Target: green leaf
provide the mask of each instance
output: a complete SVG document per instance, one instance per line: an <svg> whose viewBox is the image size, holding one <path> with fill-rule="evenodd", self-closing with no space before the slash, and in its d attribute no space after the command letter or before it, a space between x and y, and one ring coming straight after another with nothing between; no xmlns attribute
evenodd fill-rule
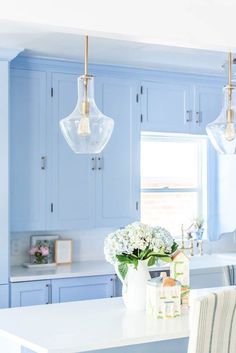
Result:
<svg viewBox="0 0 236 353"><path fill-rule="evenodd" d="M127 263L121 263L118 265L118 269L120 274L123 279L124 280L128 271L128 267Z"/></svg>
<svg viewBox="0 0 236 353"><path fill-rule="evenodd" d="M167 263L171 262L172 262L172 261L171 257L167 256L163 257L161 257L161 261L165 262L169 262Z"/></svg>
<svg viewBox="0 0 236 353"><path fill-rule="evenodd" d="M133 263L136 270L138 266L138 259L134 258L136 259L133 259Z"/></svg>
<svg viewBox="0 0 236 353"><path fill-rule="evenodd" d="M120 263L127 263L125 264L133 263L132 257L131 259L128 255L116 255L117 258Z"/></svg>
<svg viewBox="0 0 236 353"><path fill-rule="evenodd" d="M173 245L172 244L172 249L171 250L173 254L178 248L178 245L175 241Z"/></svg>
<svg viewBox="0 0 236 353"><path fill-rule="evenodd" d="M148 266L153 266L156 262L156 257L155 256L151 256L148 261Z"/></svg>

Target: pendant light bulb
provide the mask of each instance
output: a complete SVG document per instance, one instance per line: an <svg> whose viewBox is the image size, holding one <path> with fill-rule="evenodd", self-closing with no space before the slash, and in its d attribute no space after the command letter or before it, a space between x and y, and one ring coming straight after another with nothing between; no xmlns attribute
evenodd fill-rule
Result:
<svg viewBox="0 0 236 353"><path fill-rule="evenodd" d="M83 116L85 117L82 117L79 123L78 130L78 135L85 136L87 136L91 134L90 124L89 122L89 118L87 116Z"/></svg>
<svg viewBox="0 0 236 353"><path fill-rule="evenodd" d="M85 36L85 51L84 74L78 78L78 100L75 108L71 114L60 121L60 126L64 137L68 144L75 153L82 154L90 154L101 153L108 142L112 134L114 125L113 119L103 114L96 105L94 98L94 77L88 74L88 36Z"/></svg>
<svg viewBox="0 0 236 353"><path fill-rule="evenodd" d="M236 104L236 88L232 81L232 53L228 53L228 85L224 89L224 105L220 114L216 120L211 123L207 125L206 130L210 140L217 151L222 154L236 154L236 124L235 120Z"/></svg>
<svg viewBox="0 0 236 353"><path fill-rule="evenodd" d="M225 137L228 142L229 140L229 142L234 140L236 136L235 131L234 123L227 123L225 133Z"/></svg>

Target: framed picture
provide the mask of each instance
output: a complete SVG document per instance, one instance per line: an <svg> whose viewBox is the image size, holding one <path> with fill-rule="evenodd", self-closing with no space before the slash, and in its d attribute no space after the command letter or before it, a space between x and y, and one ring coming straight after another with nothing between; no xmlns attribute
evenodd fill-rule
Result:
<svg viewBox="0 0 236 353"><path fill-rule="evenodd" d="M49 254L47 257L47 262L48 264L53 263L55 263L55 241L59 239L59 235L32 235L30 239L30 244L31 248L36 247L44 246L49 248ZM31 263L33 263L34 259L35 258L31 256Z"/></svg>
<svg viewBox="0 0 236 353"><path fill-rule="evenodd" d="M55 260L57 264L68 264L72 263L72 240L66 240L61 239L55 241Z"/></svg>

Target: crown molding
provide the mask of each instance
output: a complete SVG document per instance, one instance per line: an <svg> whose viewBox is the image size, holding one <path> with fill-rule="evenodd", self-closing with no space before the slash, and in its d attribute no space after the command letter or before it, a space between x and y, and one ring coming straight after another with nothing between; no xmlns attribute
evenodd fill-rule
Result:
<svg viewBox="0 0 236 353"><path fill-rule="evenodd" d="M13 60L17 55L24 51L24 49L22 48L4 48L0 47L0 60L9 61Z"/></svg>

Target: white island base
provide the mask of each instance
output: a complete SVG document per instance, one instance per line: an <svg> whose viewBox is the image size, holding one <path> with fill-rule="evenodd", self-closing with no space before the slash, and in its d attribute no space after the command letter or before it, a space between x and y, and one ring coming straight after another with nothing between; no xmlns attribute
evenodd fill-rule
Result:
<svg viewBox="0 0 236 353"><path fill-rule="evenodd" d="M172 319L155 319L145 314L145 312L128 312L125 308L121 298L104 299L85 301L29 307L6 309L1 310L0 317L0 352L9 353L24 353L28 352L45 353L76 353L92 351L107 352L143 353L162 352L175 353L186 352L189 332L188 327L188 315L186 314L178 318Z"/></svg>

